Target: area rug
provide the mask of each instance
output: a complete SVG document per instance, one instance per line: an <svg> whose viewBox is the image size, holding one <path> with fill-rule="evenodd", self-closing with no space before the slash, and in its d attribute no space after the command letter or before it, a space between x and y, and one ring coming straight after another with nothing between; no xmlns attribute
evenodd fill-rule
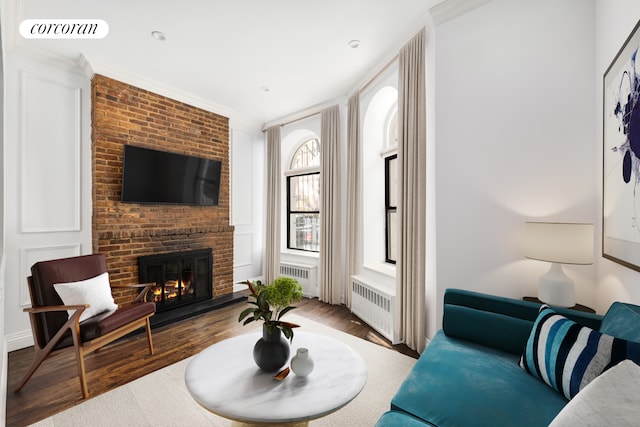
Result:
<svg viewBox="0 0 640 427"><path fill-rule="evenodd" d="M125 426L129 427L158 426L204 426L227 427L231 425L230 421L209 412L197 404L191 397L184 382L184 374L190 358L188 358L138 379L116 389L95 397L32 425L38 427L68 427L72 426L95 427ZM310 422L311 427L372 427L383 413L389 409L391 399L417 360L410 357L336 330L298 315L290 314L285 318L291 322L300 324L303 330L327 335L341 341L350 346L362 356L368 367L368 380L362 392L348 405L332 414Z"/></svg>

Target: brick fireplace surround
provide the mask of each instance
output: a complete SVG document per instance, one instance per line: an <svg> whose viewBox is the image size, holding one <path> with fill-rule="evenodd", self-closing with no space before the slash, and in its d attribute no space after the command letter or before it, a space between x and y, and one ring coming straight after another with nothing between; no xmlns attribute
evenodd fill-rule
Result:
<svg viewBox="0 0 640 427"><path fill-rule="evenodd" d="M213 298L231 294L233 290L233 237L234 227L230 225L229 162L229 133L228 118L179 102L100 75L95 75L92 81L92 167L93 189L92 252L105 254L112 284L138 283L138 256L205 248L213 248ZM214 207L134 204L120 202L123 149L125 144L220 160L222 164L219 205ZM116 304L130 300L131 292L114 290Z"/></svg>

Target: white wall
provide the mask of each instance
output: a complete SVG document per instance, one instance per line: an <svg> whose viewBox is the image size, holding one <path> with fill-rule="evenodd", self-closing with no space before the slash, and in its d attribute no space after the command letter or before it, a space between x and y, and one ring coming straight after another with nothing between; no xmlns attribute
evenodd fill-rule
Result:
<svg viewBox="0 0 640 427"><path fill-rule="evenodd" d="M32 264L41 260L91 253L91 209L92 203L90 105L90 80L83 74L11 54L5 53L4 75L6 91L5 95L4 194L5 213L4 217L6 258L5 297L5 334L9 351L31 345L32 339L28 317L21 309L31 305L26 280Z"/></svg>
<svg viewBox="0 0 640 427"><path fill-rule="evenodd" d="M0 345L0 426L5 426L6 408L6 396L8 369L8 359L5 335L5 300L4 296L6 260L5 255L4 222L4 186L0 186L0 288L0 335L1 333ZM3 164L4 154L4 74L3 70L4 58L2 45L0 43L0 164ZM7 182L3 172L0 175L3 182Z"/></svg>
<svg viewBox="0 0 640 427"><path fill-rule="evenodd" d="M597 100L594 120L597 124L598 148L596 152L599 177L602 173L602 91L603 77L604 73L640 18L640 3L636 0L596 0L596 75L594 79L594 84ZM622 301L640 304L640 273L599 256L597 261L598 273L598 283L596 291L596 304L599 311L605 311L613 301ZM598 250L601 246L601 229L599 228L597 234ZM602 193L600 189L598 204L602 202Z"/></svg>
<svg viewBox="0 0 640 427"><path fill-rule="evenodd" d="M537 278L549 268L547 263L523 259L521 244L524 222L529 219L598 222L597 195L600 179L595 153L598 148L594 115L594 2L582 0L494 0L485 5L435 28L435 122L437 246L437 292L429 301L429 310L436 310L436 324L429 323L429 337L440 324L444 289L454 287L517 298L537 294ZM588 306L595 304L595 266L575 266L564 269L577 283L577 301Z"/></svg>
<svg viewBox="0 0 640 427"><path fill-rule="evenodd" d="M262 134L258 134L237 129L231 129L230 141L231 163L231 223L235 226L234 235L234 283L256 278L262 275L262 264L264 216L263 191L264 161L264 146Z"/></svg>

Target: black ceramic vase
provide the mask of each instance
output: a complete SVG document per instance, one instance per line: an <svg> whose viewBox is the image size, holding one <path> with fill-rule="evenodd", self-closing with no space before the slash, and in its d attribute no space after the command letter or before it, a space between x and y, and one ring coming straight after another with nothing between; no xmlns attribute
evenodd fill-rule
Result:
<svg viewBox="0 0 640 427"><path fill-rule="evenodd" d="M263 324L263 337L258 340L255 345L253 351L253 358L257 365L263 370L267 372L276 372L288 362L290 353L290 349L287 340L283 337L280 329L274 327L272 332L269 332L267 327Z"/></svg>

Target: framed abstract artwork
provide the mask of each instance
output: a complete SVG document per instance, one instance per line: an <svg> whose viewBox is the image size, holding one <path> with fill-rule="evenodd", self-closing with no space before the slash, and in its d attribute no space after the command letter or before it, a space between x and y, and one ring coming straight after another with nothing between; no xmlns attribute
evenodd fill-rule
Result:
<svg viewBox="0 0 640 427"><path fill-rule="evenodd" d="M640 40L639 21L604 74L603 83L603 232L602 251L604 257L640 272L640 56Z"/></svg>

